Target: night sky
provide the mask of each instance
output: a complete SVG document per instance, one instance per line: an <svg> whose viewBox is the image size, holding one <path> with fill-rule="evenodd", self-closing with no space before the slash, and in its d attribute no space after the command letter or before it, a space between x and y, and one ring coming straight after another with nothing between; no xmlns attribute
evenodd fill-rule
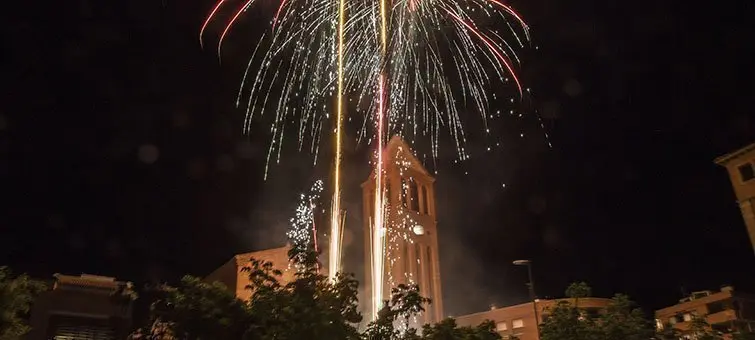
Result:
<svg viewBox="0 0 755 340"><path fill-rule="evenodd" d="M730 285L755 293L755 258L725 170L712 162L714 158L755 141L755 116L752 108L755 50L755 3L746 0L701 6L681 1L648 2L511 0L531 25L535 50L527 51L521 68L522 80L532 91L523 119L497 121L504 148L457 166L448 158L439 159L436 190L446 313L456 315L526 301L526 269L510 265L513 259L533 259L538 295L559 297L570 281L586 280L600 296L626 292L648 310L672 304L685 292ZM0 263L45 279L57 272L102 274L136 282L174 281L184 274L205 275L237 253L281 245L300 192L329 171L326 151L316 167L308 153L287 152L266 181L262 180L269 135L266 128L255 124L250 135L242 134L244 112L234 107L241 74L255 41L254 20L267 19L266 8L241 20L237 35L229 36L221 64L212 48L200 50L197 31L213 3L205 0L155 0L105 1L81 0L45 5L23 1L4 23L3 89L0 110ZM347 250L349 268L361 273L359 183L368 176L366 146L346 147Z"/></svg>

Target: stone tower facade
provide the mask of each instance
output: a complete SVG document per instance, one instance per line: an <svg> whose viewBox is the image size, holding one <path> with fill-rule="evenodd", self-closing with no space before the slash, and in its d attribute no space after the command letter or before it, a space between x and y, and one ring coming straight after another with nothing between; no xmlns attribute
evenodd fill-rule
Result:
<svg viewBox="0 0 755 340"><path fill-rule="evenodd" d="M388 143L383 151L384 172L382 182L385 189L386 211L385 215L386 241L384 268L383 300L390 298L390 289L402 283L414 283L419 285L421 295L430 298L432 302L418 321L419 324L439 322L443 317L443 304L441 290L441 283L434 185L435 180L421 164L407 144L399 137L395 136ZM367 301L371 304L373 295L371 282L373 273L372 250L372 234L374 220L376 175L374 169L369 178L362 184L363 194L363 214L365 242L365 284Z"/></svg>
<svg viewBox="0 0 755 340"><path fill-rule="evenodd" d="M755 252L755 142L745 147L723 156L716 159L715 162L720 165L726 167L744 220L754 250Z"/></svg>

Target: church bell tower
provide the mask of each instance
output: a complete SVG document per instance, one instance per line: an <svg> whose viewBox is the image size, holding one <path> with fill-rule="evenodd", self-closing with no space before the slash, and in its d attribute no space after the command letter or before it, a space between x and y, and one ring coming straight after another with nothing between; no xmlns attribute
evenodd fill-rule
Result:
<svg viewBox="0 0 755 340"><path fill-rule="evenodd" d="M421 295L431 299L432 304L424 306L425 312L420 315L419 325L438 322L443 318L443 305L442 301L437 227L434 188L434 179L422 165L405 142L399 136L394 136L388 143L383 151L384 170L382 179L385 195L385 258L383 272L383 300L390 299L390 290L400 284L418 284ZM365 276L366 295L369 302L375 296L372 292L373 260L372 239L375 217L375 197L376 175L374 169L369 178L362 184L363 194L363 214L365 242Z"/></svg>

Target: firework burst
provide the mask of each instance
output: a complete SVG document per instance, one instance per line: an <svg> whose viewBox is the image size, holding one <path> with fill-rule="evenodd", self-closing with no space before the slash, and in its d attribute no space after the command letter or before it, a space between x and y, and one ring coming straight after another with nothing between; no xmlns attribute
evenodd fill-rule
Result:
<svg viewBox="0 0 755 340"><path fill-rule="evenodd" d="M295 133L298 149L318 155L323 133L338 132L335 139L341 138L340 122L347 107L351 112L347 120L359 128L358 141L371 142L380 135L373 127L381 116L380 104L385 122L383 137L398 133L414 144L419 140L429 141L433 157L437 156L439 139L443 129L453 137L460 158L466 158L462 113L476 112L485 125L489 117L489 103L497 92L524 93L515 70L520 61L517 52L529 43L529 26L511 7L497 0L408 0L386 1L364 0L281 0L270 20L269 29L254 39L255 45L240 87L237 105L246 109L245 132L255 117L269 116L271 140L267 155L268 161L279 161L286 134ZM212 9L201 30L200 39L205 36L208 25L222 16L227 19L220 32L219 51L242 14L252 8L257 0L220 0ZM334 118L335 124L327 120Z"/></svg>
<svg viewBox="0 0 755 340"><path fill-rule="evenodd" d="M320 196L323 189L323 180L317 180L311 187L309 192L300 194L300 200L295 212L295 216L290 219L290 227L286 234L287 237L293 245L311 249L318 250L317 237L317 231L315 221L315 213Z"/></svg>
<svg viewBox="0 0 755 340"><path fill-rule="evenodd" d="M312 153L316 162L323 135L333 132L335 148L334 186L331 213L331 242L337 242L342 228L340 202L340 167L346 110L350 121L358 130L356 143L376 144L376 187L372 255L375 269L373 285L381 292L384 282L382 267L392 261L384 258L387 240L385 190L381 179L383 175L382 149L387 137L397 133L417 146L417 141L428 141L433 159L438 157L439 139L442 131L453 138L460 160L468 158L463 118L478 113L486 133L491 101L499 90L523 94L523 88L515 72L519 62L517 51L529 43L529 27L511 7L497 0L281 0L276 11L271 14L269 29L255 39L255 46L243 77L236 104L246 110L245 133L255 117L269 116L271 141L267 154L265 177L271 161L279 162L286 135L294 133L298 150ZM220 0L212 9L200 32L201 41L209 24L227 8L235 8L222 15L227 18L219 35L218 54L240 16L254 6L257 0ZM340 270L340 243L331 243L331 265Z"/></svg>

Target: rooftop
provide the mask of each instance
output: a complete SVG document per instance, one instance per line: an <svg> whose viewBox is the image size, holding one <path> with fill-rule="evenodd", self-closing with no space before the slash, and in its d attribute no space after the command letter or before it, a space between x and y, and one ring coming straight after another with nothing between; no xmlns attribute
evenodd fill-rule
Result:
<svg viewBox="0 0 755 340"><path fill-rule="evenodd" d="M116 281L115 277L110 277L86 274L82 274L78 276L59 274L60 273L52 275L55 277L56 281L54 289L62 285L104 288L116 289L124 285L129 286L133 283L127 282Z"/></svg>
<svg viewBox="0 0 755 340"><path fill-rule="evenodd" d="M746 153L750 151L755 150L755 142L744 147L732 152L725 155L719 157L714 160L715 164L724 165L730 161L737 158Z"/></svg>

